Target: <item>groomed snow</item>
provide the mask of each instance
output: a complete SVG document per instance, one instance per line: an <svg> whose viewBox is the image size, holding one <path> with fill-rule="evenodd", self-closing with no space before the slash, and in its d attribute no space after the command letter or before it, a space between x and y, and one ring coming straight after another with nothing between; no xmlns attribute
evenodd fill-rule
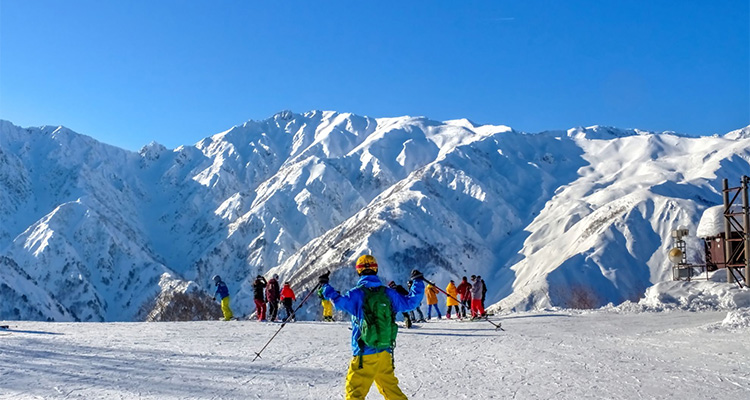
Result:
<svg viewBox="0 0 750 400"><path fill-rule="evenodd" d="M512 314L497 317L507 331L498 332L487 322L440 321L422 324L414 330L400 330L396 355L396 373L409 399L750 399L750 310L694 312L682 311L632 313L614 309L588 312L562 311ZM10 321L12 333L0 331L0 399L343 399L344 377L350 357L348 323L301 322L288 324L262 354L263 358L252 363L253 356L281 325L254 321L161 323L56 323ZM381 398L374 385L367 399Z"/></svg>

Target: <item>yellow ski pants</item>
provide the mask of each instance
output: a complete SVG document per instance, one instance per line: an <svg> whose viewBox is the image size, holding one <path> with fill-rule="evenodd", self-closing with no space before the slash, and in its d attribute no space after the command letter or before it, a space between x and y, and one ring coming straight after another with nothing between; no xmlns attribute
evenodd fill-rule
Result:
<svg viewBox="0 0 750 400"><path fill-rule="evenodd" d="M349 366L346 383L346 400L364 400L374 381L381 395L387 400L401 400L407 398L398 386L398 380L394 374L393 362L391 353L384 351L379 353L363 356L361 370L359 367L359 356L354 356Z"/></svg>
<svg viewBox="0 0 750 400"><path fill-rule="evenodd" d="M322 300L323 312L323 316L326 317L332 317L333 315L333 304L331 301L327 300Z"/></svg>
<svg viewBox="0 0 750 400"><path fill-rule="evenodd" d="M221 306L224 317L225 320L228 321L232 319L233 315L229 303L230 305L230 297L228 296L224 297L221 301Z"/></svg>

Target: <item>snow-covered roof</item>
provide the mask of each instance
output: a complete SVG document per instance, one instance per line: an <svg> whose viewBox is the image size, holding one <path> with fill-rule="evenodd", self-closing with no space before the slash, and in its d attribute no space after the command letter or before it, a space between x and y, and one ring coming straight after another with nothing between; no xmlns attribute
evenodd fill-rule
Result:
<svg viewBox="0 0 750 400"><path fill-rule="evenodd" d="M711 207L705 210L698 225L696 233L697 237L707 237L716 236L723 232L725 228L724 215L723 217L724 205L716 205L718 206ZM741 205L732 205L732 212L741 212ZM742 218L737 219L742 223Z"/></svg>

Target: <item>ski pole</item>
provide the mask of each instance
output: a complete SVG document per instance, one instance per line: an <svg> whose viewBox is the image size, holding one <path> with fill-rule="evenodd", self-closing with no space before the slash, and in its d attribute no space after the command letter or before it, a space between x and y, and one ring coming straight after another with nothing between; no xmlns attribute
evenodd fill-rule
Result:
<svg viewBox="0 0 750 400"><path fill-rule="evenodd" d="M297 311L308 299L312 293L314 293L321 285L319 282L307 295L285 320L283 321L281 326L276 332L263 347L259 351L255 353L256 357L252 361L254 362L257 358L261 358L261 352L265 349L284 327L288 321L294 318L296 319L295 315Z"/></svg>
<svg viewBox="0 0 750 400"><path fill-rule="evenodd" d="M441 288L432 282L426 279L424 279L425 282L431 285L437 289L439 291L444 294L448 297L460 303L463 303L455 297L451 295ZM505 330L501 327L501 323L496 323L492 321L490 321L488 317L485 316L484 320L490 323L494 326L496 330L500 330L504 331Z"/></svg>

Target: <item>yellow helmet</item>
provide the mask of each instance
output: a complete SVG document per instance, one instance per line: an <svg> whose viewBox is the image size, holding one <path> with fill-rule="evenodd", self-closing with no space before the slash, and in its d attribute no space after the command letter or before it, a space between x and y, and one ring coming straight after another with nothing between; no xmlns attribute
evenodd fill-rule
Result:
<svg viewBox="0 0 750 400"><path fill-rule="evenodd" d="M366 275L372 275L377 274L378 266L376 259L370 255L363 255L358 258L356 265L356 269L359 275L365 274Z"/></svg>

